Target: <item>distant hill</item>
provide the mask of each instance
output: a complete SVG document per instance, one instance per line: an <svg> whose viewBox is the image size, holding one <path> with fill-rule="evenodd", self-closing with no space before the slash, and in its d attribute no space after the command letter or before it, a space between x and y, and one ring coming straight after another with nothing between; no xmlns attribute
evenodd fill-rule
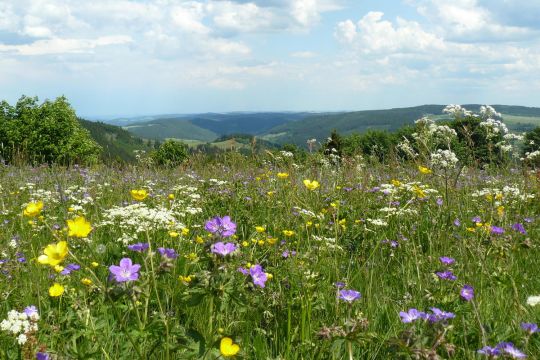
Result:
<svg viewBox="0 0 540 360"><path fill-rule="evenodd" d="M153 143L135 136L128 131L120 127L100 122L96 122L79 119L79 121L83 127L89 131L92 138L103 148L102 159L106 162L124 161L129 162L135 161L134 150L151 150Z"/></svg>
<svg viewBox="0 0 540 360"><path fill-rule="evenodd" d="M302 112L243 112L145 116L111 120L111 122L122 124L126 130L139 137L146 139L159 139L176 138L192 144L209 143L221 136L240 133L256 136L260 139L279 144L291 143L304 146L308 139L315 138L320 141L327 137L333 129L343 134L366 131L371 129L393 131L410 124L423 116L431 116L436 119L444 120L449 117L441 112L446 105L424 105L415 107L347 112L322 113ZM540 126L540 108L532 107L501 105L493 105L496 110L503 114L503 119L511 130L518 132L530 130L536 126ZM476 112L479 112L480 104L467 104L463 107Z"/></svg>

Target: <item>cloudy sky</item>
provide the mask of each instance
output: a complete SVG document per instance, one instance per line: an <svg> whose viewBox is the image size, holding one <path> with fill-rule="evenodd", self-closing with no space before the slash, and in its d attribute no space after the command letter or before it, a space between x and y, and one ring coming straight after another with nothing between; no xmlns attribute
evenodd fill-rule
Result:
<svg viewBox="0 0 540 360"><path fill-rule="evenodd" d="M0 0L0 98L14 103L22 94L51 98L65 94L81 116L92 116L259 110L349 110L382 108L435 103L498 103L540 106L540 0L180 0Z"/></svg>

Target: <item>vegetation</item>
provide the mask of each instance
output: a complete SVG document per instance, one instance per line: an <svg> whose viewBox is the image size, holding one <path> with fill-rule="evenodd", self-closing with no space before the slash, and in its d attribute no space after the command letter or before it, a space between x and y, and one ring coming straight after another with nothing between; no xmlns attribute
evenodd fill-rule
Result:
<svg viewBox="0 0 540 360"><path fill-rule="evenodd" d="M188 149L187 145L181 142L174 140L169 139L159 146L159 148L152 154L152 158L155 164L157 165L169 167L175 167L179 166L185 162L188 156Z"/></svg>

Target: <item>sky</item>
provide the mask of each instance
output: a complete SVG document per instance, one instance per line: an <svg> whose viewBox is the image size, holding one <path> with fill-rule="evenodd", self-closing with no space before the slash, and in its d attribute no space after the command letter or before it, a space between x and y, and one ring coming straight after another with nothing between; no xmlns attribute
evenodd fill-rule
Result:
<svg viewBox="0 0 540 360"><path fill-rule="evenodd" d="M79 114L89 118L177 113L248 111L333 111L375 109L431 104L471 103L540 106L540 0L91 0L0 0L0 98L14 104L21 95L37 96L42 100L65 95Z"/></svg>

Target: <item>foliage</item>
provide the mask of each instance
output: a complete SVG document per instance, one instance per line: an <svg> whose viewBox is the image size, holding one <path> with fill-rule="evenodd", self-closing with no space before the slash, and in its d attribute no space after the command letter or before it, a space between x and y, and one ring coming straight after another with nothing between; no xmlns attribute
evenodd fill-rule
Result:
<svg viewBox="0 0 540 360"><path fill-rule="evenodd" d="M175 140L169 139L162 143L158 149L151 155L157 165L165 166L170 167L176 167L182 164L187 160L188 154L188 146L182 142Z"/></svg>
<svg viewBox="0 0 540 360"><path fill-rule="evenodd" d="M101 149L77 120L75 113L65 97L60 97L53 101L48 100L39 105L37 96L33 98L22 96L14 107L3 101L0 105L0 156L9 162L20 160L25 160L34 164L49 163L69 164L74 163L92 163L97 161Z"/></svg>

